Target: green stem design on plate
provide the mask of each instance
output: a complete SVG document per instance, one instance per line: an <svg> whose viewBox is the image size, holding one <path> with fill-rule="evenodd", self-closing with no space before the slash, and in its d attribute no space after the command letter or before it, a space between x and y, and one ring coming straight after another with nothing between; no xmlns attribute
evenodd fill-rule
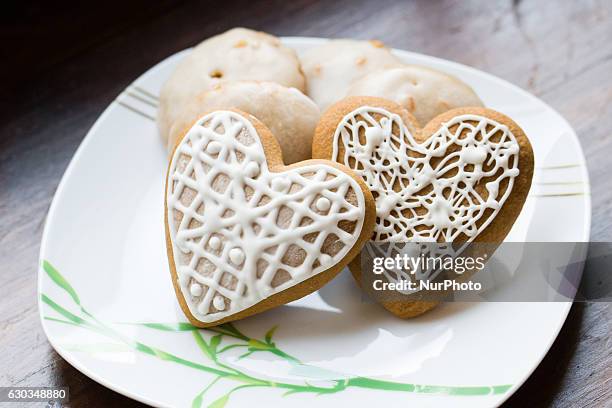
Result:
<svg viewBox="0 0 612 408"><path fill-rule="evenodd" d="M276 326L267 331L263 339L252 338L238 330L234 324L228 323L206 329L200 329L186 322L172 323L133 323L152 329L173 332L190 332L198 346L207 360L207 364L191 361L134 340L125 336L97 319L84 308L77 293L70 284L48 261L44 261L42 267L52 281L66 292L79 309L81 316L71 312L54 301L45 294L41 294L41 301L64 318L45 316L44 320L80 327L121 342L131 349L157 358L209 373L214 376L211 381L192 401L192 407L202 407L205 395L219 380L229 380L237 383L236 387L211 403L208 407L219 408L224 407L233 393L242 389L256 387L267 387L285 390L284 396L297 393L309 393L320 395L338 393L350 387L378 390L465 396L503 394L510 389L512 385L480 386L444 386L403 383L359 376L328 380L329 385L312 385L306 380L298 384L273 381L255 377L227 364L220 359L221 354L232 349L242 348L246 351L238 358L245 358L256 352L269 352L296 366L316 368L304 364L297 358L281 350L273 340ZM225 339L239 340L238 342L222 345ZM207 339L201 334L207 332L212 335Z"/></svg>
<svg viewBox="0 0 612 408"><path fill-rule="evenodd" d="M244 358L256 352L269 352L291 363L295 364L304 365L299 359L279 349L272 340L273 335L277 328L276 325L266 333L263 339L257 339L251 338L242 333L231 323L227 323L214 327L201 329L186 322L180 322L178 323L125 323L123 324L136 325L157 330L173 332L200 331L212 332L224 337L239 340L239 342L226 345L222 347L218 350L218 355L229 350L242 348L246 352L239 357Z"/></svg>

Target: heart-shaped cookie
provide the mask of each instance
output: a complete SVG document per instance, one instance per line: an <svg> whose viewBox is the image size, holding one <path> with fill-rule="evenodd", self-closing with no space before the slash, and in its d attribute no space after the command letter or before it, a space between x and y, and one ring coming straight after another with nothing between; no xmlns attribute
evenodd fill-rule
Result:
<svg viewBox="0 0 612 408"><path fill-rule="evenodd" d="M430 242L460 244L468 244L474 242L501 243L518 216L529 191L533 173L533 152L527 136L513 120L493 110L475 107L454 109L436 117L421 130L415 119L399 105L385 99L369 97L350 97L339 102L324 113L315 134L313 146L313 157L330 159L346 165L360 175L369 187L376 201L377 220L372 242ZM383 302L383 306L401 317L415 316L435 306L436 302L419 301L417 296L406 302ZM349 266L357 280L361 278L361 264L356 260Z"/></svg>
<svg viewBox="0 0 612 408"><path fill-rule="evenodd" d="M309 160L284 167L279 144L267 128L253 117L239 111L215 111L200 118L179 140L170 161L166 180L165 219L167 250L173 283L182 309L193 324L205 327L244 317L299 298L318 289L340 271L359 251L372 232L375 220L375 208L373 198L366 185L358 176L343 166L326 160Z"/></svg>

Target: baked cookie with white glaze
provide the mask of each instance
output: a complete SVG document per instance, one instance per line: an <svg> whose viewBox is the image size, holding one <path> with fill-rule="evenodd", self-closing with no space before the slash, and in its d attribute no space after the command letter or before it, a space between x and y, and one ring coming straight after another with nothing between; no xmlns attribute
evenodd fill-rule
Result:
<svg viewBox="0 0 612 408"><path fill-rule="evenodd" d="M308 160L287 166L283 164L279 145L269 130L253 116L236 110L217 110L199 117L177 142L168 167L165 200L165 223L167 250L172 280L180 305L191 323L200 327L207 327L242 318L300 298L318 289L332 278L358 254L363 244L372 233L375 220L375 207L372 195L361 178L343 165L325 160Z"/></svg>
<svg viewBox="0 0 612 408"><path fill-rule="evenodd" d="M345 39L329 40L321 45L313 48L300 57L303 71L307 79L307 93L323 111L333 103L345 97L348 90L353 81L371 72L385 68L397 66L401 66L402 62L380 41L361 41Z"/></svg>
<svg viewBox="0 0 612 408"><path fill-rule="evenodd" d="M486 108L474 107L454 109L435 117L421 129L417 121L406 109L392 101L373 97L348 97L329 108L322 116L313 140L313 157L332 160L345 165L361 176L370 189L376 201L377 216L375 229L371 239L374 243L399 242L470 244L475 243L499 244L505 238L519 214L527 197L533 176L534 160L532 147L524 131L510 118L498 112ZM407 296L403 301L381 301L383 306L396 315L405 318L422 314L437 304L421 291ZM362 283L362 265L358 258L348 266L358 283Z"/></svg>
<svg viewBox="0 0 612 408"><path fill-rule="evenodd" d="M368 74L352 83L347 92L346 96L372 96L379 97L394 101L402 106L415 117L420 124L425 124L438 115L454 108L485 106L471 87L454 76L430 68L414 65L404 65L406 66L379 70Z"/></svg>
<svg viewBox="0 0 612 408"><path fill-rule="evenodd" d="M237 109L253 115L271 130L281 146L284 162L288 164L311 158L312 137L320 116L319 108L312 100L295 88L288 88L273 82L251 81L222 82L214 85L212 90L207 91L195 97L186 105L178 119L174 123L170 131L169 148L173 148L176 140L198 117L201 113L219 109Z"/></svg>
<svg viewBox="0 0 612 408"><path fill-rule="evenodd" d="M199 94L210 89L219 82L230 80L251 80L272 81L288 87L293 87L305 92L305 79L300 67L300 62L292 49L283 45L278 38L269 34L244 28L235 28L221 34L208 38L195 47L178 65L161 89L157 121L160 134L166 143L169 130L186 103Z"/></svg>

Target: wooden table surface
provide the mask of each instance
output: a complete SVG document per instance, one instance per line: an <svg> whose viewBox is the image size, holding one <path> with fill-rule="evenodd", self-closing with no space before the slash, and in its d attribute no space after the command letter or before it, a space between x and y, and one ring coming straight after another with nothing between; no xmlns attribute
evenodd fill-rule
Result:
<svg viewBox="0 0 612 408"><path fill-rule="evenodd" d="M211 35L235 26L247 26L280 35L291 35L379 39L391 46L457 61L491 73L534 93L561 113L575 128L586 155L592 184L593 218L591 237L593 241L610 241L612 224L612 80L612 1L347 1L318 2L306 0L256 2L227 0L210 2L141 1L105 1L92 5L11 2L3 7L1 21L2 44L0 174L0 386L70 386L71 406L105 407L111 404L140 405L95 383L65 362L49 345L39 322L36 298L37 261L41 235L48 207L62 174L79 143L101 112L137 76L164 58ZM612 403L612 366L609 303L576 303L546 358L505 406L602 407Z"/></svg>

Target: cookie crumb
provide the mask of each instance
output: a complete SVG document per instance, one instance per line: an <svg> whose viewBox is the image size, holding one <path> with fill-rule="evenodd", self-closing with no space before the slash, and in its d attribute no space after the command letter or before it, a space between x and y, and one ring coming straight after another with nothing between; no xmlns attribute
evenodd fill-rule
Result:
<svg viewBox="0 0 612 408"><path fill-rule="evenodd" d="M382 41L378 40L370 40L369 43L375 47L378 48L385 48L385 44Z"/></svg>
<svg viewBox="0 0 612 408"><path fill-rule="evenodd" d="M236 48L242 48L247 46L248 44L249 43L245 40L240 40L233 46Z"/></svg>
<svg viewBox="0 0 612 408"><path fill-rule="evenodd" d="M223 77L223 73L219 70L214 70L209 74L211 78L217 78L219 79Z"/></svg>
<svg viewBox="0 0 612 408"><path fill-rule="evenodd" d="M358 57L356 61L356 65L361 66L366 64L367 60L365 57Z"/></svg>

